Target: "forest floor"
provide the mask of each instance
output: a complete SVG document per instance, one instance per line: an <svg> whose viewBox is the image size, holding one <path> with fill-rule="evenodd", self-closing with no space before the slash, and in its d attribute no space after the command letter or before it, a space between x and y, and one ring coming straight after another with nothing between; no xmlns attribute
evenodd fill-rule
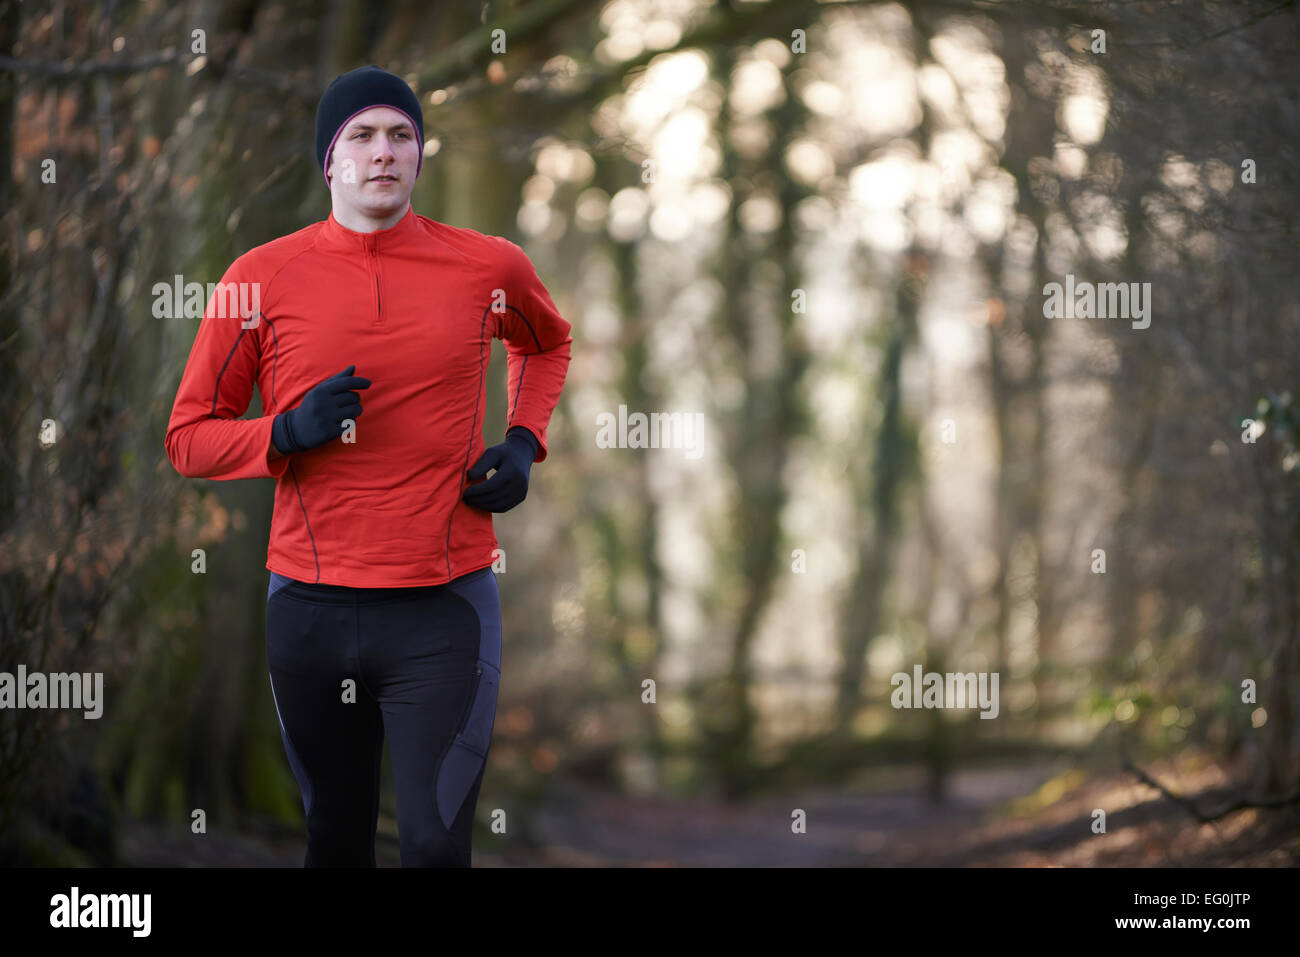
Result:
<svg viewBox="0 0 1300 957"><path fill-rule="evenodd" d="M1126 773L1096 775L1045 765L953 770L946 801L938 805L926 799L918 769L874 769L865 775L871 785L807 791L743 803L622 794L555 777L530 821L528 842L476 832L474 867L894 867L907 866L978 867L1283 867L1300 865L1300 809L1273 810L1243 809L1210 824L1200 824L1184 809ZM138 823L127 828L122 841L123 866L302 866L304 844L300 835L277 829L235 834L212 831L200 838ZM1217 807L1225 798L1227 784L1240 778L1216 763L1193 758L1153 763L1144 769L1176 794L1197 795L1202 809ZM400 866L392 821L382 819L376 853L379 866ZM792 813L797 808L806 812L806 833L792 833ZM1093 811L1106 810L1106 833L1092 833Z"/></svg>

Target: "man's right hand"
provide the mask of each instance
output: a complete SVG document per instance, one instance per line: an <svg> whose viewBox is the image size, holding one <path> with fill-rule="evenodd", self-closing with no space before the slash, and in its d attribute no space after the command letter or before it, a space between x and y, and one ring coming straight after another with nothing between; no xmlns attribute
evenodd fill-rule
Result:
<svg viewBox="0 0 1300 957"><path fill-rule="evenodd" d="M343 434L342 420L359 418L362 412L359 393L351 390L367 389L371 384L370 380L352 374L355 369L353 364L343 371L322 381L307 392L299 406L276 416L273 423L272 442L279 451L286 455L320 446Z"/></svg>

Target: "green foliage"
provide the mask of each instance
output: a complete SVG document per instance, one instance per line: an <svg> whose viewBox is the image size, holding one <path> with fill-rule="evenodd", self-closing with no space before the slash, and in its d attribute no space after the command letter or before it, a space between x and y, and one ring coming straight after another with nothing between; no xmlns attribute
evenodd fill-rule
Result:
<svg viewBox="0 0 1300 957"><path fill-rule="evenodd" d="M246 810L264 813L285 824L297 827L303 824L303 808L299 790L286 761L277 726L268 724L267 728L275 728L277 733L266 732L260 727L255 727L244 749L244 784L243 803Z"/></svg>

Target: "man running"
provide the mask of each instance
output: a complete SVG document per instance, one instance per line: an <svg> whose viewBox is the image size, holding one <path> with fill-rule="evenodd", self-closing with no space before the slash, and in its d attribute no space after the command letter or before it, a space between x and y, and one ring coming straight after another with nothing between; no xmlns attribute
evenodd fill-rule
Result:
<svg viewBox="0 0 1300 957"><path fill-rule="evenodd" d="M268 552L267 656L273 695L288 760L302 793L307 829L306 866L373 866L383 742L391 749L402 866L470 866L472 821L494 724L501 663L500 606L492 564L497 543L490 513L507 511L525 498L531 465L547 458L546 430L568 372L571 332L523 251L510 241L416 215L408 200L422 165L424 130L419 101L402 79L371 65L338 76L323 94L316 116L316 157L333 198L330 218L246 252L229 267L197 331L164 439L168 458L183 476L223 480L273 476L277 481ZM482 434L486 373L492 337L503 339L507 353L507 431L503 442L485 449ZM222 290L248 288L249 315L232 314ZM244 420L255 382L262 397L264 416Z"/></svg>

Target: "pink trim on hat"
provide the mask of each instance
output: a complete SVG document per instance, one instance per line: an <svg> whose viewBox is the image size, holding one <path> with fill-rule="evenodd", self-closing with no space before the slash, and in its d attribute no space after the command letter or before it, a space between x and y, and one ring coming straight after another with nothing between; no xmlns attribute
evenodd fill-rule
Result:
<svg viewBox="0 0 1300 957"><path fill-rule="evenodd" d="M405 110L385 103L377 103L359 109L342 122L336 131L327 149L322 170L328 188L330 184L327 171L332 152L338 137L350 121L361 113L378 106L389 108L401 113L411 124L413 133L418 136L420 132L420 126ZM423 143L419 143L416 178L422 169Z"/></svg>

